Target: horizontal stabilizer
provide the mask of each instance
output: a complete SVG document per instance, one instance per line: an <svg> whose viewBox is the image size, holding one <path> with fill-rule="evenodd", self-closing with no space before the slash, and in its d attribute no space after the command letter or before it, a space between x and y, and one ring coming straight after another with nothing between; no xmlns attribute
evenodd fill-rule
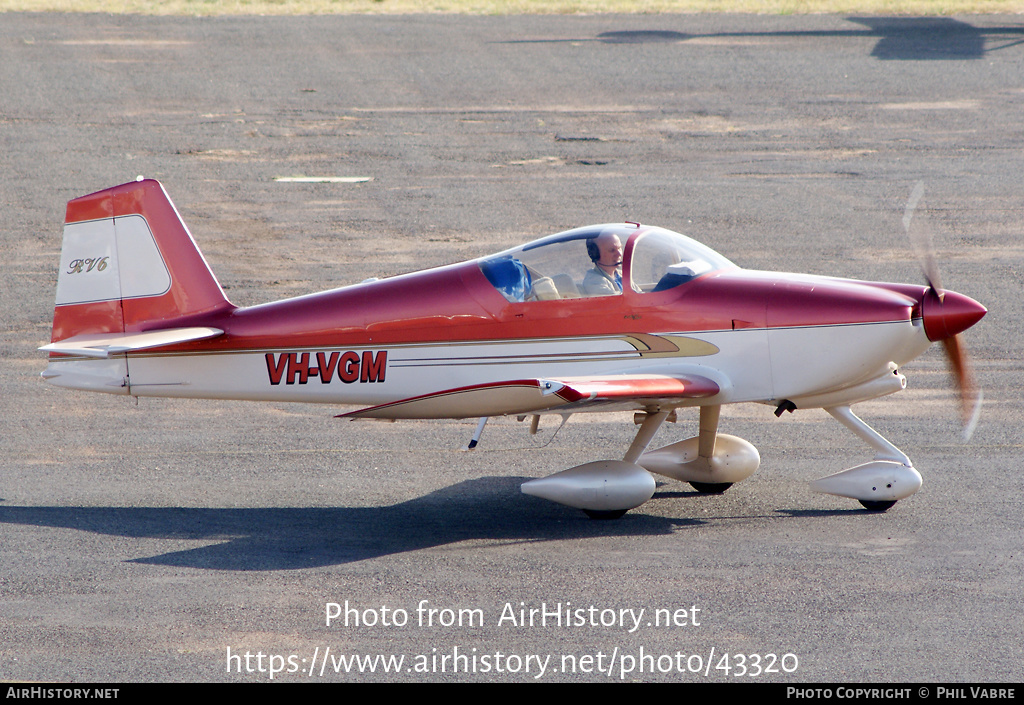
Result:
<svg viewBox="0 0 1024 705"><path fill-rule="evenodd" d="M191 327L131 333L82 334L43 346L39 349L45 352L101 358L108 358L113 355L180 343L209 339L224 334L222 329L203 327Z"/></svg>
<svg viewBox="0 0 1024 705"><path fill-rule="evenodd" d="M720 388L714 381L697 375L681 376L648 375L610 376L570 377L562 379L526 379L495 382L450 389L367 408L341 415L340 418L382 418L389 419L464 418L558 411L582 411L592 404L606 409L612 403L624 409L640 408L654 400L670 405L680 405L686 400L712 397L719 393Z"/></svg>

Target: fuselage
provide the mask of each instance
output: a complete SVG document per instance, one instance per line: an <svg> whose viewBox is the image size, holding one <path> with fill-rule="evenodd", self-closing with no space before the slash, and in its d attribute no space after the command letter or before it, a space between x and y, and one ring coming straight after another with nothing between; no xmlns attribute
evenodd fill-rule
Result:
<svg viewBox="0 0 1024 705"><path fill-rule="evenodd" d="M681 235L655 228L625 225L574 230L492 257L246 308L227 307L172 321L160 321L160 326L207 326L225 331L217 338L130 353L101 360L52 356L50 368L90 366L94 390L136 395L315 402L350 405L376 405L460 387L513 379L628 374L700 375L715 381L722 392L705 403L781 400L855 386L885 374L890 362L900 366L923 352L930 343L921 318L926 287L744 270ZM568 273L553 271L576 254L586 264L582 243L591 231L618 227L625 241L621 293L601 296L579 295L579 264L567 264ZM510 288L502 277L513 269L526 280ZM659 246L645 251L645 238ZM83 376L65 373L66 383Z"/></svg>

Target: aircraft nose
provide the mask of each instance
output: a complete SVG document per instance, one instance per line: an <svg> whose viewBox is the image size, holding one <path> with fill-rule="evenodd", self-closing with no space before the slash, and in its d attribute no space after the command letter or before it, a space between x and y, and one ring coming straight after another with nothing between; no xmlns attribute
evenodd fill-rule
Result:
<svg viewBox="0 0 1024 705"><path fill-rule="evenodd" d="M937 291L929 287L924 293L921 304L923 323L926 336L930 341L935 342L950 338L969 328L979 321L988 312L984 306L967 296L951 291Z"/></svg>

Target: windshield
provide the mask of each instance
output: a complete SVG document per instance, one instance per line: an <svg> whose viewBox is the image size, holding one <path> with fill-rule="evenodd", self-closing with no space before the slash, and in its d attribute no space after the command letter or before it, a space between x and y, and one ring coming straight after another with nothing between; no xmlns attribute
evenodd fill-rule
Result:
<svg viewBox="0 0 1024 705"><path fill-rule="evenodd" d="M608 224L575 229L544 238L480 261L481 269L491 283L510 302L539 301L621 295L623 287L638 293L661 291L684 283L707 272L734 265L712 250L680 234L660 228L641 227L635 224ZM623 251L629 251L630 238L634 238L631 259L631 282L623 273Z"/></svg>
<svg viewBox="0 0 1024 705"><path fill-rule="evenodd" d="M661 228L650 228L638 236L632 249L630 273L633 287L644 292L654 292L666 290L685 283L703 274L716 270L736 266L713 250L681 234Z"/></svg>

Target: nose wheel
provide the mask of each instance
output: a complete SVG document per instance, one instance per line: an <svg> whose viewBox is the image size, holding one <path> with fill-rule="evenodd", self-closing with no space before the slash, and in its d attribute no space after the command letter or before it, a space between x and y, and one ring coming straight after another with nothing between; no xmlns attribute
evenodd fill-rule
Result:
<svg viewBox="0 0 1024 705"><path fill-rule="evenodd" d="M882 513L885 512L896 504L896 501L883 501L859 500L865 509L870 512Z"/></svg>

